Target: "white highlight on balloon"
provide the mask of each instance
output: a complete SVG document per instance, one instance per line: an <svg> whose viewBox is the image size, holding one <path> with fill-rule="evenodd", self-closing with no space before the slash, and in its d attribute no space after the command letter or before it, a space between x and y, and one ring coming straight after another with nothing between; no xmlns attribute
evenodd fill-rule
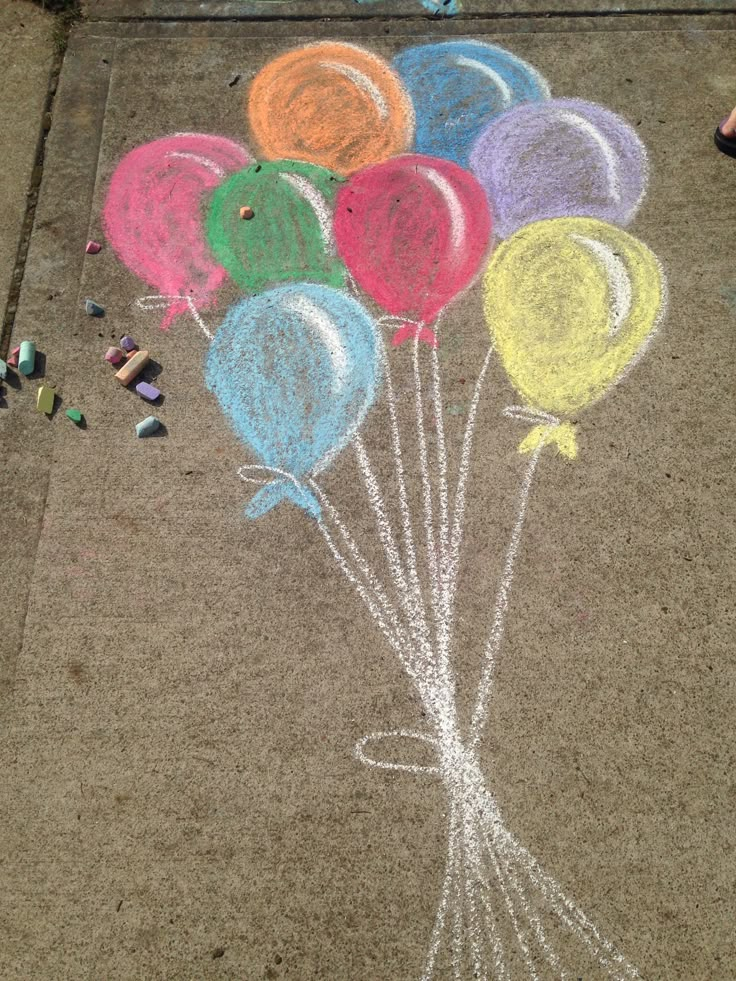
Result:
<svg viewBox="0 0 736 981"><path fill-rule="evenodd" d="M297 192L312 208L318 221L323 240L330 255L336 255L336 245L333 232L333 223L331 209L324 195L314 184L302 175L290 173L280 173L281 178L293 187Z"/></svg>
<svg viewBox="0 0 736 981"><path fill-rule="evenodd" d="M420 167L419 170L437 189L443 197L450 213L451 221L451 240L453 251L460 252L463 248L465 243L466 223L462 204L456 192L450 183L442 174L430 167Z"/></svg>
<svg viewBox="0 0 736 981"><path fill-rule="evenodd" d="M609 297L612 319L609 328L609 335L615 336L625 322L631 310L633 300L632 293L631 280L624 262L610 247L602 242L572 233L571 238L578 242L596 256L605 268L608 279L610 293Z"/></svg>
<svg viewBox="0 0 736 981"><path fill-rule="evenodd" d="M389 107L383 95L378 87L367 75L352 66L335 62L326 61L319 63L321 67L338 73L349 79L362 91L369 96L376 106L380 117L382 121L388 120L389 114Z"/></svg>
<svg viewBox="0 0 736 981"><path fill-rule="evenodd" d="M567 123L572 127L588 137L599 149L606 163L606 172L609 192L613 200L618 203L621 199L621 187L618 157L606 138L592 122L583 116L568 110L560 110L557 118Z"/></svg>
<svg viewBox="0 0 736 981"><path fill-rule="evenodd" d="M454 59L456 66L469 68L480 72L490 79L499 92L502 106L505 109L511 107L513 100L511 88L501 75L488 65L480 61L461 56Z"/></svg>
<svg viewBox="0 0 736 981"><path fill-rule="evenodd" d="M283 301L283 308L298 315L310 325L321 337L331 359L334 371L335 383L335 391L339 392L347 383L348 363L348 356L340 336L339 327L329 316L306 296L294 296Z"/></svg>

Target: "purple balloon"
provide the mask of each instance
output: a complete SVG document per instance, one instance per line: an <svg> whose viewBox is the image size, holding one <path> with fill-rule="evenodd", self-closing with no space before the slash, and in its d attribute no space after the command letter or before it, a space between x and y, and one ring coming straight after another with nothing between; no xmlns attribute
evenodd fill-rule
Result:
<svg viewBox="0 0 736 981"><path fill-rule="evenodd" d="M542 102L519 105L491 122L474 144L470 158L471 169L487 193L494 219L494 230L502 238L507 238L524 225L538 220L557 217L593 217L615 224L626 225L633 219L645 192L647 179L647 151L632 127L618 115L596 104L574 99L553 99Z"/></svg>

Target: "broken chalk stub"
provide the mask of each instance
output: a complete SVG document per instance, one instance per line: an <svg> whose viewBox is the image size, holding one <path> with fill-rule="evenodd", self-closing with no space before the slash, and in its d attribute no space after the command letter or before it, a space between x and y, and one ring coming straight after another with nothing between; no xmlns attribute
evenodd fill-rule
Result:
<svg viewBox="0 0 736 981"><path fill-rule="evenodd" d="M134 350L138 347L135 341L130 335L124 335L120 340L120 346L124 351L129 352Z"/></svg>
<svg viewBox="0 0 736 981"><path fill-rule="evenodd" d="M157 431L160 427L161 423L155 416L150 416L136 424L136 435L140 438L148 436Z"/></svg>
<svg viewBox="0 0 736 981"><path fill-rule="evenodd" d="M97 254L101 251L102 247L100 243L91 240L86 244L85 252L92 255Z"/></svg>
<svg viewBox="0 0 736 981"><path fill-rule="evenodd" d="M114 377L124 386L126 386L137 377L140 372L147 364L149 360L149 355L147 351L137 351L119 370Z"/></svg>
<svg viewBox="0 0 736 981"><path fill-rule="evenodd" d="M150 402L152 402L159 398L161 393L156 387L146 382L142 381L136 385L136 391L141 397Z"/></svg>
<svg viewBox="0 0 736 981"><path fill-rule="evenodd" d="M4 380L7 376L7 371L8 365L4 360L0 359L0 380Z"/></svg>
<svg viewBox="0 0 736 981"><path fill-rule="evenodd" d="M112 364L118 364L125 356L122 349L113 346L109 348L105 355L105 360Z"/></svg>
<svg viewBox="0 0 736 981"><path fill-rule="evenodd" d="M87 297L85 301L85 308L86 312L89 316L102 317L105 315L105 311L103 307Z"/></svg>
<svg viewBox="0 0 736 981"><path fill-rule="evenodd" d="M18 361L20 349L20 346L16 346L18 347L13 348L7 362L8 366L15 368L19 367L18 366Z"/></svg>
<svg viewBox="0 0 736 981"><path fill-rule="evenodd" d="M55 397L55 393L53 389L45 385L41 385L38 390L37 397L37 411L50 415L53 413Z"/></svg>
<svg viewBox="0 0 736 981"><path fill-rule="evenodd" d="M66 410L66 416L73 422L78 425L82 422L83 418L81 411L75 408L70 408Z"/></svg>
<svg viewBox="0 0 736 981"><path fill-rule="evenodd" d="M23 375L28 376L33 373L35 367L36 351L34 342L30 341L22 341L19 349L18 362L18 369Z"/></svg>

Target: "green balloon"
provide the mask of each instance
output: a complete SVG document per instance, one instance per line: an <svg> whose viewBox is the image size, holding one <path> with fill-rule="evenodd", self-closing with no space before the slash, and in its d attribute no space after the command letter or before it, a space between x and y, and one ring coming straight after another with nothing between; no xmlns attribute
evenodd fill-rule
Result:
<svg viewBox="0 0 736 981"><path fill-rule="evenodd" d="M283 160L272 162L256 163L235 174L214 192L207 221L207 233L210 246L217 260L228 272L237 284L250 293L257 293L278 283L291 281L308 282L340 287L345 284L346 270L338 255L333 232L333 211L336 192L343 179L324 168L304 162ZM241 209L249 209L244 218Z"/></svg>

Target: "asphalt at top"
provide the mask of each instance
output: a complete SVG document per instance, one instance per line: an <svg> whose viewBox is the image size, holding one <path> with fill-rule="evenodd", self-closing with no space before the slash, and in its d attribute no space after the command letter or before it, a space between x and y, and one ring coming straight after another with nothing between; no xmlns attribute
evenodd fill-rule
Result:
<svg viewBox="0 0 736 981"><path fill-rule="evenodd" d="M444 19L426 9L420 0L299 0L85 0L85 13L90 20L133 20L141 18L199 20L234 19L244 20L335 19L410 18L436 20ZM713 13L736 10L736 0L616 0L515 0L463 0L463 11L453 20L471 23L476 18L540 15L564 15L569 17L603 14L613 16L634 13Z"/></svg>

